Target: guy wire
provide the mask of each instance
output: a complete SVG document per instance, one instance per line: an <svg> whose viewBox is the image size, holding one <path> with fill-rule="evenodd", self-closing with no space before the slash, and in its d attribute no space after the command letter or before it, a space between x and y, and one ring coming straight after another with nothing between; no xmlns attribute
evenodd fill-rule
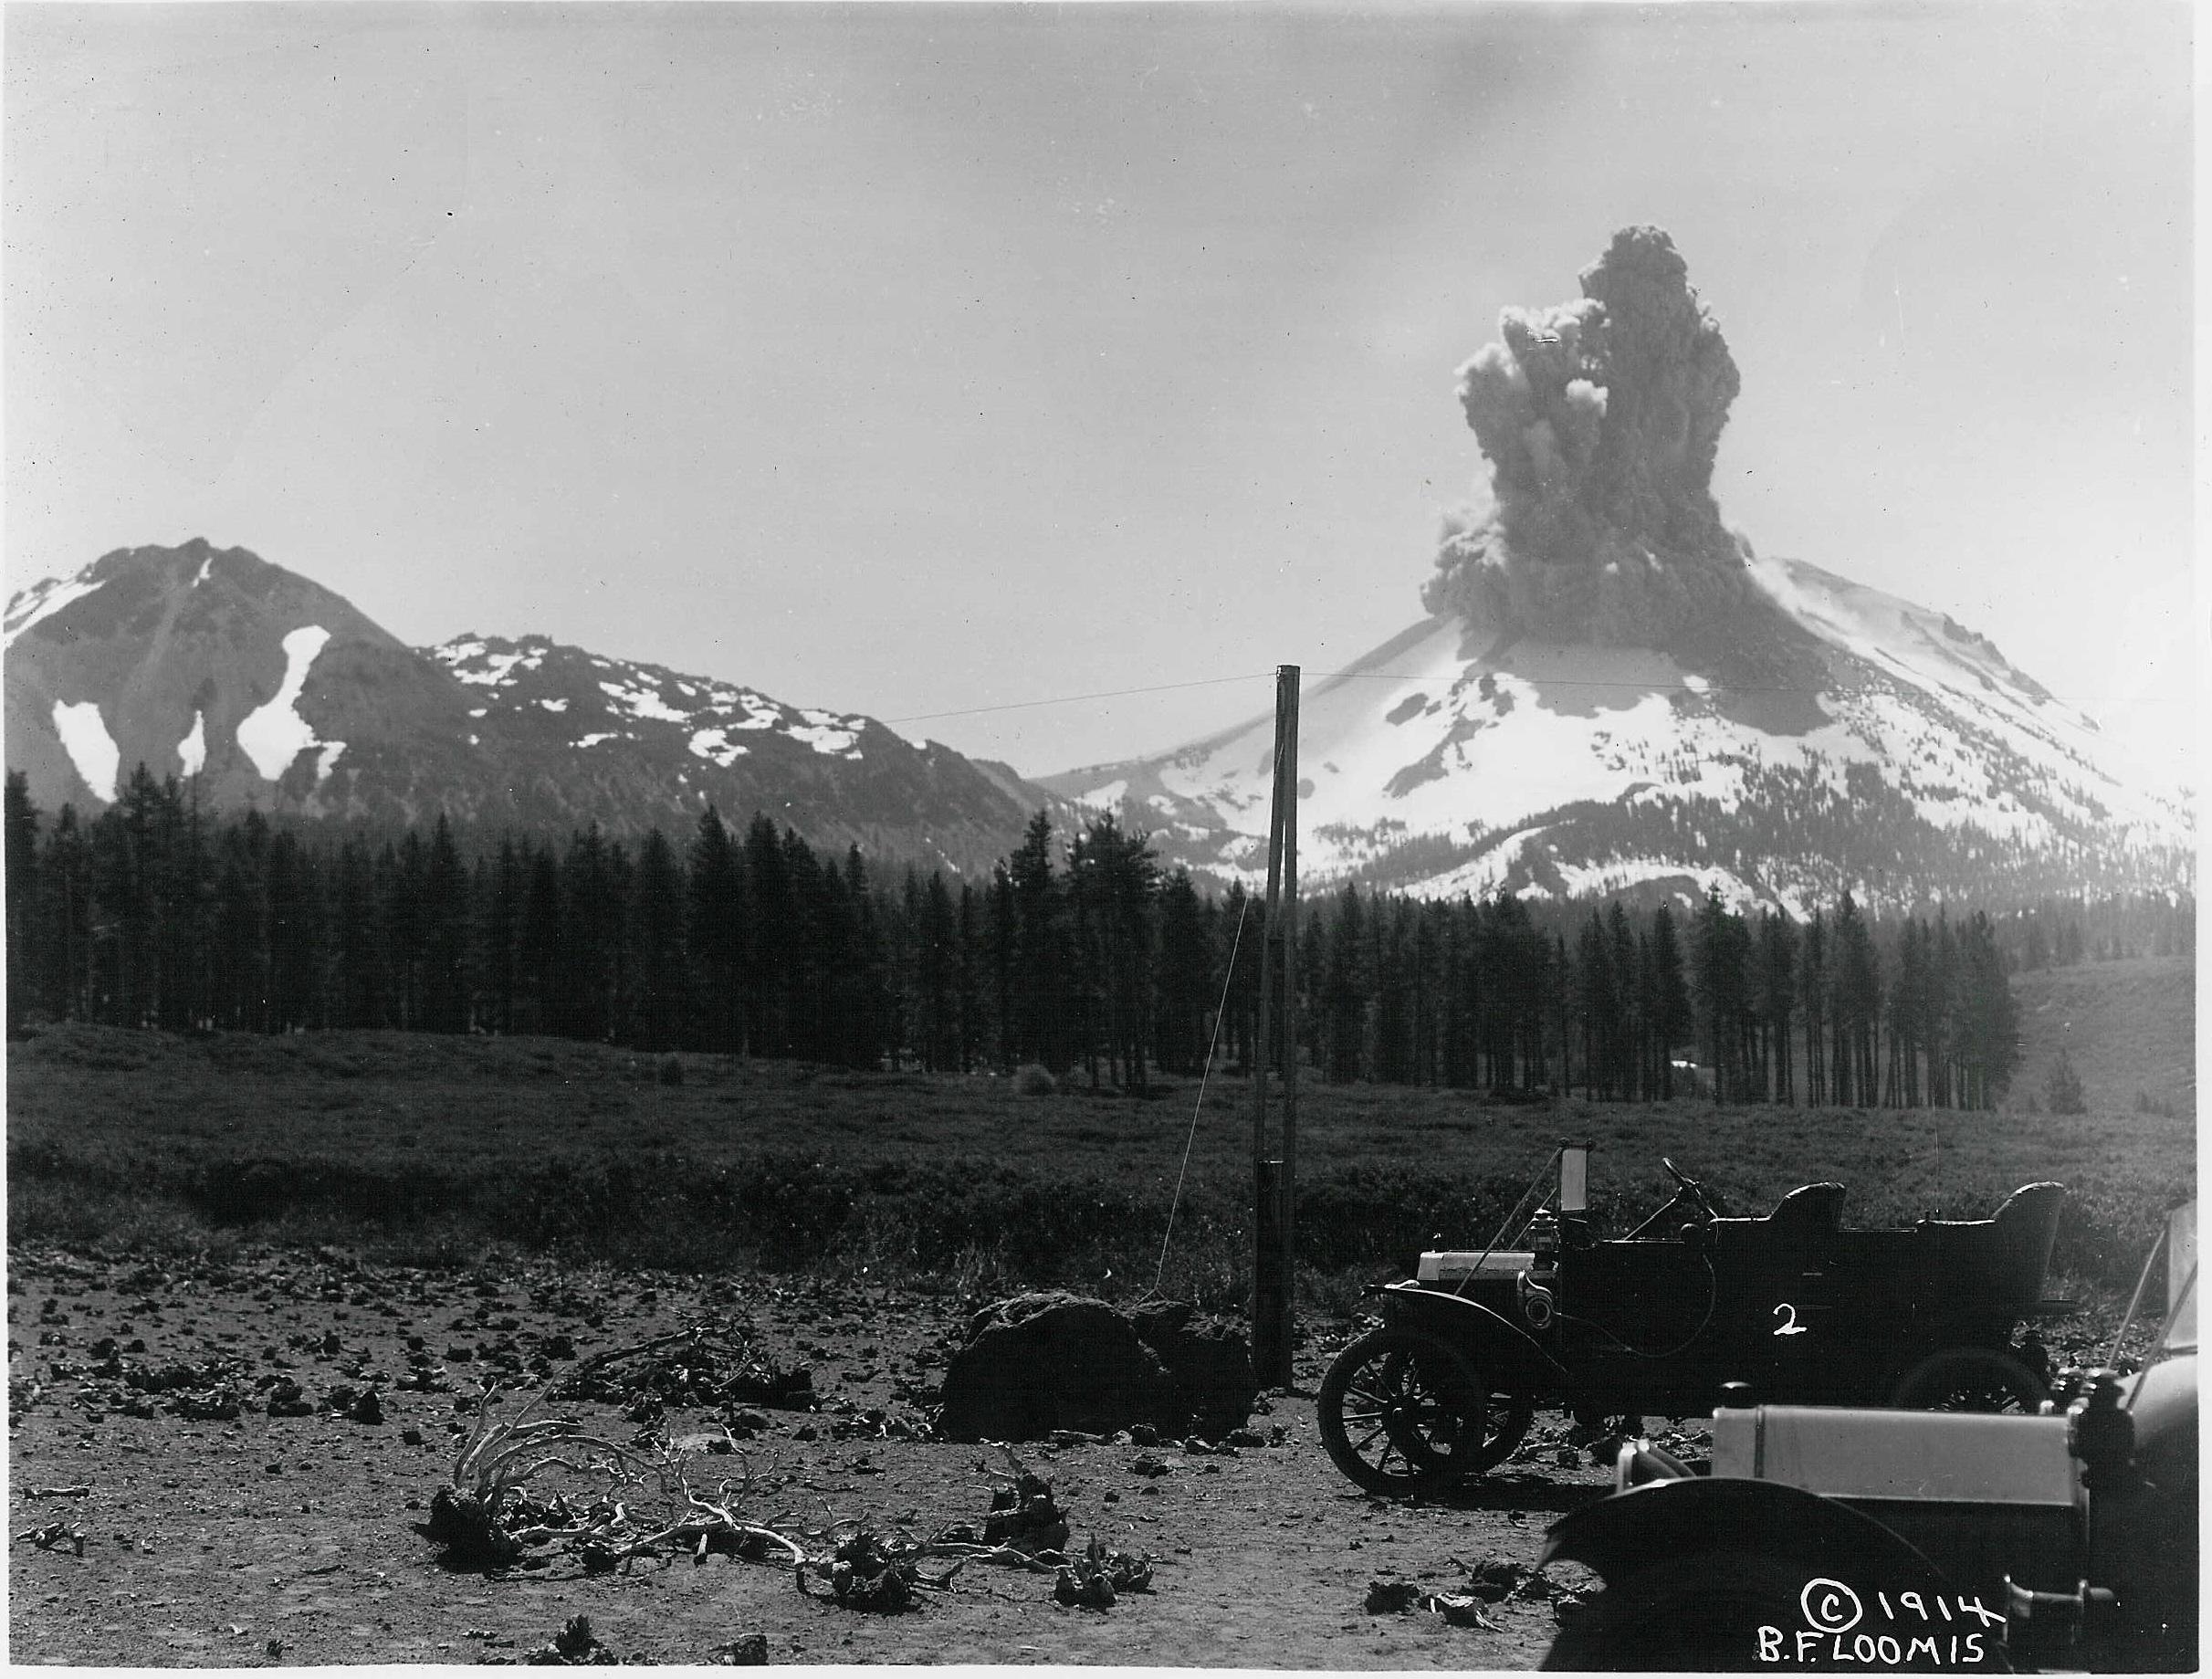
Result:
<svg viewBox="0 0 2212 1679"><path fill-rule="evenodd" d="M1223 983L1221 997L1210 1041L1182 1161L1171 1203L1154 1283L1145 1298L1158 1295L1173 1227L1203 1106L1203 1099L1234 972L1234 960L1241 944L1242 930L1253 899L1248 896L1241 908Z"/></svg>

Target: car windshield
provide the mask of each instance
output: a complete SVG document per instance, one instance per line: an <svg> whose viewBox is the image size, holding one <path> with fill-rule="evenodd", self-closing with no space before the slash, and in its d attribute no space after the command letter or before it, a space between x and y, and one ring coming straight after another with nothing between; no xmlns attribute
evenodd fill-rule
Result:
<svg viewBox="0 0 2212 1679"><path fill-rule="evenodd" d="M2168 1351L2197 1350L2196 1290L2197 1258L2195 1227L2195 1202L2175 1210L2170 1217L2167 1243L2167 1316L2161 1339Z"/></svg>

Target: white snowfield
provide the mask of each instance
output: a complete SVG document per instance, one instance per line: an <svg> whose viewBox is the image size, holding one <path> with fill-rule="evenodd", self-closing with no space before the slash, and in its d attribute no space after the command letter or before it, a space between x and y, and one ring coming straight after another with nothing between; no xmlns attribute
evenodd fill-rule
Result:
<svg viewBox="0 0 2212 1679"><path fill-rule="evenodd" d="M94 795L104 803L113 803L117 794L121 759L120 748L106 726L97 700L68 704L57 700L52 708L52 721L71 762Z"/></svg>
<svg viewBox="0 0 2212 1679"><path fill-rule="evenodd" d="M1846 799L1853 766L1874 769L1926 824L2041 848L2067 842L2058 824L2100 825L2124 847L2189 845L2193 824L2186 797L2115 775L2092 721L2046 695L1987 642L1927 611L1797 561L1767 561L1754 573L1793 618L1841 654L1831 683L1812 698L1826 721L1804 733L1773 732L1743 720L1745 709L1655 650L1518 641L1494 654L1473 645L1456 618L1418 624L1345 674L1311 686L1301 702L1301 872L1316 883L1359 867L1412 838L1451 841L1463 855L1405 887L1419 896L1483 895L1545 850L1549 815L1569 805L1660 806L1700 797L1733 813L1761 785L1770 800L1777 783ZM1053 779L1083 803L1129 812L1153 829L1209 831L1210 867L1253 884L1263 878L1274 719L1267 716L1165 756ZM1687 875L1739 905L1775 900L1800 912L1831 895L1826 882L1765 866L1763 893L1732 869L1684 856L1624 855L1595 862L1559 859L1550 866L1567 895Z"/></svg>
<svg viewBox="0 0 2212 1679"><path fill-rule="evenodd" d="M295 709L315 660L330 640L330 631L313 624L295 628L281 639L288 666L278 691L272 698L243 718L236 728L236 741L264 780L278 782L301 751L320 747L316 781L319 786L328 776L345 743L320 741L312 727Z"/></svg>
<svg viewBox="0 0 2212 1679"><path fill-rule="evenodd" d="M747 733L779 733L818 754L854 761L865 755L857 743L868 719L863 717L787 706L749 688L567 649L534 635L514 643L469 635L425 650L462 680L512 707L528 704L543 712L567 716L580 731L571 742L580 750L613 739L644 740L637 725L669 724L690 754L726 769L754 749L733 737ZM590 687L601 698L595 702L587 696L572 706L569 696L526 698L517 687L523 675L546 669L548 657L565 650L578 671L588 671Z"/></svg>

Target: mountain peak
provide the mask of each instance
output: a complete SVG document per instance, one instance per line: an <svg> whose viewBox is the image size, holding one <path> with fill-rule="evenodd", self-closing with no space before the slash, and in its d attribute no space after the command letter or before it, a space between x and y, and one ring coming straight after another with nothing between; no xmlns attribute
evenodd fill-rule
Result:
<svg viewBox="0 0 2212 1679"><path fill-rule="evenodd" d="M2194 885L2193 818L2185 797L2136 784L2105 762L2094 725L2016 670L1988 641L1922 607L1786 559L1746 568L1783 632L1733 649L1733 668L1780 677L1715 679L1683 651L1499 633L1448 613L1421 621L1301 698L1301 865L1310 884L1356 879L1430 897L1498 891L1563 897L1591 892L1672 893L1804 911L1849 889L1879 905L2029 896L2046 891ZM1148 830L1168 860L1254 886L1263 878L1274 724L1264 717L1179 750L1044 779L1051 790Z"/></svg>
<svg viewBox="0 0 2212 1679"><path fill-rule="evenodd" d="M923 751L866 716L785 704L741 685L592 653L543 635L464 635L431 649L409 649L329 590L253 554L195 539L179 546L116 550L71 578L47 580L19 593L6 609L7 762L25 771L39 805L111 802L131 767L196 778L204 801L215 810L250 805L293 817L344 819L390 828L446 813L458 826L561 831L594 823L614 836L687 832L710 804L739 824L762 811L819 845L864 845L877 855L978 869L1014 848L1026 818L1049 796L1000 769L979 767L948 748Z"/></svg>
<svg viewBox="0 0 2212 1679"><path fill-rule="evenodd" d="M1490 473L1491 506L1448 514L1421 621L1301 700L1301 858L1314 878L1361 878L1431 895L1497 890L1561 895L1641 888L1802 908L1844 891L1892 902L2193 881L2193 818L2183 798L2134 785L2104 761L2096 728L2020 672L1987 639L1940 615L1801 562L1765 561L1723 521L1710 488L1718 444L1742 380L1725 341L1665 231L1641 226L1619 231L1567 303L1503 311L1497 336L1460 368L1460 405ZM1045 786L1149 828L1169 857L1227 877L1261 878L1272 774L1272 722L1263 718L1170 752L1047 779Z"/></svg>

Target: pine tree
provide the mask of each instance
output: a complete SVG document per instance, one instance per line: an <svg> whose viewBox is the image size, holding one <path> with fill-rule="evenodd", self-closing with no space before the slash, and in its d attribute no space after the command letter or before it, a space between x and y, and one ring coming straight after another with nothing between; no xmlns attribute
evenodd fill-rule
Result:
<svg viewBox="0 0 2212 1679"><path fill-rule="evenodd" d="M1256 1009L1259 989L1259 947L1263 929L1264 909L1239 882L1232 882L1218 918L1217 960L1226 977L1222 992L1227 1016L1222 1034L1230 1060L1245 1073L1251 1071L1256 1045ZM1302 951L1314 946L1311 938L1300 940Z"/></svg>
<svg viewBox="0 0 2212 1679"><path fill-rule="evenodd" d="M570 1029L565 955L570 941L565 927L566 905L559 860L549 845L537 845L529 849L518 956L518 1030L538 1034L562 1034Z"/></svg>
<svg viewBox="0 0 2212 1679"><path fill-rule="evenodd" d="M1608 965L1613 984L1609 1037L1609 1083L1621 1100L1638 1099L1636 1077L1641 1024L1637 977L1636 940L1624 907L1617 898L1609 907L1604 919Z"/></svg>
<svg viewBox="0 0 2212 1679"><path fill-rule="evenodd" d="M1148 1087L1145 1045L1149 1034L1148 1017L1150 918L1158 870L1146 834L1124 834L1111 813L1095 818L1072 851L1069 896L1076 912L1085 1014L1091 1026L1085 1038L1096 1083L1096 1054L1101 1033L1110 1071L1127 1087L1141 1091Z"/></svg>
<svg viewBox="0 0 2212 1679"><path fill-rule="evenodd" d="M933 871L920 892L917 921L914 995L915 1045L925 1071L943 1071L959 1065L959 1044L957 1000L958 925L952 901L940 872ZM915 876L909 869L907 879L910 897L914 892Z"/></svg>
<svg viewBox="0 0 2212 1679"><path fill-rule="evenodd" d="M1670 1100L1673 1097L1673 1054L1692 1023L1692 1013L1680 942L1671 908L1662 902L1654 912L1652 930L1652 953L1655 995L1653 1023L1658 1039L1662 1098Z"/></svg>
<svg viewBox="0 0 2212 1679"><path fill-rule="evenodd" d="M1402 896L1377 899L1368 918L1370 942L1368 973L1369 989L1368 1065L1374 1080L1399 1086L1411 1081L1410 1048L1412 1004L1410 981L1414 957L1410 936L1410 904Z"/></svg>
<svg viewBox="0 0 2212 1679"><path fill-rule="evenodd" d="M906 1030L897 1012L896 992L890 980L890 962L882 924L882 897L874 890L859 846L848 846L841 893L842 916L833 904L832 922L847 929L841 935L844 980L839 993L847 1000L837 1057L845 1066L875 1069L905 1039Z"/></svg>
<svg viewBox="0 0 2212 1679"><path fill-rule="evenodd" d="M421 948L424 971L424 1023L430 1031L451 1034L466 1033L471 1024L466 957L469 939L469 898L467 879L448 821L441 810L435 822L423 868L424 919Z"/></svg>
<svg viewBox="0 0 2212 1679"><path fill-rule="evenodd" d="M1827 955L1827 927L1822 913L1816 908L1805 929L1799 973L1799 1002L1804 1019L1808 1104L1816 1107L1827 1105L1830 1099L1825 1038L1829 982Z"/></svg>
<svg viewBox="0 0 2212 1679"><path fill-rule="evenodd" d="M1610 1040L1616 1007L1610 943L1599 913L1594 908L1577 939L1573 960L1576 1013L1580 1030L1585 1099L1610 1099L1614 1094Z"/></svg>
<svg viewBox="0 0 2212 1679"><path fill-rule="evenodd" d="M1333 1083L1349 1083L1362 1077L1368 988L1364 976L1365 916L1358 888L1347 882L1335 900L1334 914L1324 938L1315 942L1326 953L1318 1012L1325 1023L1323 1075Z"/></svg>
<svg viewBox="0 0 2212 1679"><path fill-rule="evenodd" d="M2018 1062L2018 1013L1990 922L1986 914L1977 910L1957 936L1962 1016L1956 1033L1966 1086L1962 1107L1992 1108L2007 1088Z"/></svg>
<svg viewBox="0 0 2212 1679"><path fill-rule="evenodd" d="M1012 1073L1022 1051L1021 1037L1022 1023L1018 1018L1015 1001L1020 944L1020 919L1013 879L1003 861L993 868L990 888L987 939L993 1026L992 1060L1001 1076Z"/></svg>
<svg viewBox="0 0 2212 1679"><path fill-rule="evenodd" d="M630 945L627 1038L638 1047L655 1053L677 1046L691 981L687 960L687 883L671 845L657 826L649 830L638 851L630 896L628 924Z"/></svg>
<svg viewBox="0 0 2212 1679"><path fill-rule="evenodd" d="M1769 1098L1795 1106L1797 1099L1796 1070L1791 1052L1792 1026L1798 997L1798 956L1799 939L1796 925L1787 915L1763 908L1758 930L1759 997L1763 1017L1763 1038L1771 1065L1765 1082Z"/></svg>
<svg viewBox="0 0 2212 1679"><path fill-rule="evenodd" d="M1159 896L1159 929L1155 986L1153 1055L1163 1072L1191 1076L1201 1071L1208 1046L1208 1015L1214 1000L1214 975L1208 916L1187 869L1178 867L1163 885Z"/></svg>
<svg viewBox="0 0 2212 1679"><path fill-rule="evenodd" d="M1847 891L1839 905L1833 929L1835 954L1834 1002L1837 1051L1832 1071L1837 1082L1834 1099L1838 1105L1863 1107L1873 1105L1877 1096L1877 1034L1882 990L1879 962L1870 935L1851 894Z"/></svg>
<svg viewBox="0 0 2212 1679"><path fill-rule="evenodd" d="M1009 866L1016 910L1015 970L1016 1059L1041 1062L1057 1076L1064 1074L1073 1061L1067 1015L1069 958L1063 891L1054 867L1051 822L1047 813L1041 809L1029 824Z"/></svg>
<svg viewBox="0 0 2212 1679"><path fill-rule="evenodd" d="M688 859L686 928L697 1041L705 1049L722 1054L741 1053L745 1047L742 980L745 930L743 855L711 803L697 824Z"/></svg>
<svg viewBox="0 0 2212 1679"><path fill-rule="evenodd" d="M750 909L744 992L750 1045L755 1053L776 1058L792 1054L791 990L795 939L793 894L784 846L771 819L757 813L748 829L744 845L747 902Z"/></svg>
<svg viewBox="0 0 2212 1679"><path fill-rule="evenodd" d="M957 913L958 960L956 985L959 1071L971 1074L985 1062L988 1030L987 1012L984 1000L989 962L983 934L983 897L970 879L961 879Z"/></svg>
<svg viewBox="0 0 2212 1679"><path fill-rule="evenodd" d="M264 883L267 910L268 1013L267 1030L282 1032L320 1024L313 1005L319 991L319 955L325 944L314 861L291 831L275 833L269 844Z"/></svg>
<svg viewBox="0 0 2212 1679"><path fill-rule="evenodd" d="M38 858L38 813L29 795L26 776L22 771L8 771L5 778L5 845L6 944L6 1030L11 1038L19 1034L26 1015L41 992L35 975L35 931L39 885Z"/></svg>

